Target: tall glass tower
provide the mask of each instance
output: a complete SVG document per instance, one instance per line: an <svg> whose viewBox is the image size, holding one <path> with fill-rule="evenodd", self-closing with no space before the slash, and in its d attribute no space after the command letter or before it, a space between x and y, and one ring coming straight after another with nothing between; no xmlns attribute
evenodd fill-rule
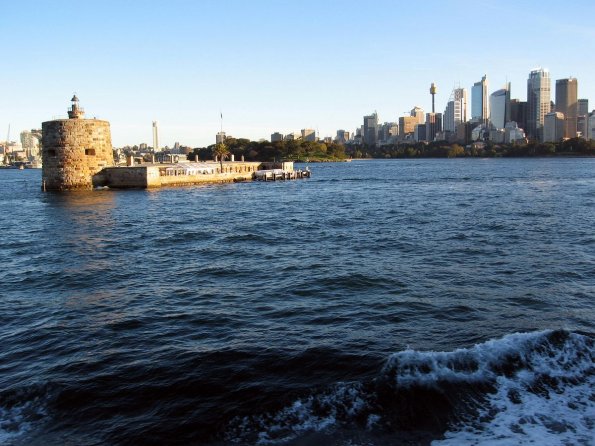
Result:
<svg viewBox="0 0 595 446"><path fill-rule="evenodd" d="M542 68L540 68L530 72L527 84L527 128L528 136L542 141L544 136L543 133L544 118L546 114L550 112L551 108L550 76L549 71Z"/></svg>
<svg viewBox="0 0 595 446"><path fill-rule="evenodd" d="M473 85L471 93L471 110L472 120L487 124L489 117L488 92L488 86L487 75L484 75L481 80Z"/></svg>

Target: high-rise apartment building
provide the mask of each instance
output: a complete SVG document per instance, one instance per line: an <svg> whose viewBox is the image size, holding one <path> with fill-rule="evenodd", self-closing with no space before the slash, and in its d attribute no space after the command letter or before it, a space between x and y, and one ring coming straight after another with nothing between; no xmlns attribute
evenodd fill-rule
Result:
<svg viewBox="0 0 595 446"><path fill-rule="evenodd" d="M371 115L364 116L363 135L363 143L372 146L376 145L377 141L378 133L378 117L376 112Z"/></svg>
<svg viewBox="0 0 595 446"><path fill-rule="evenodd" d="M490 95L490 121L495 129L504 129L506 123L510 121L511 108L510 101L510 83L508 83L505 88L498 90Z"/></svg>
<svg viewBox="0 0 595 446"><path fill-rule="evenodd" d="M578 83L576 78L568 78L556 80L556 90L555 94L556 100L556 112L560 112L564 114L564 138L572 138L576 137L577 131L578 103Z"/></svg>
<svg viewBox="0 0 595 446"><path fill-rule="evenodd" d="M488 92L488 86L487 75L484 75L481 80L473 85L471 95L471 102L472 100L471 108L472 120L486 124L487 124L489 117Z"/></svg>
<svg viewBox="0 0 595 446"><path fill-rule="evenodd" d="M527 84L527 132L529 137L536 139L543 140L543 128L545 115L550 112L551 108L550 99L551 93L550 88L550 78L549 71L540 68L530 72Z"/></svg>
<svg viewBox="0 0 595 446"><path fill-rule="evenodd" d="M444 114L444 131L456 132L457 126L467 121L467 91L463 88L455 88L452 92Z"/></svg>

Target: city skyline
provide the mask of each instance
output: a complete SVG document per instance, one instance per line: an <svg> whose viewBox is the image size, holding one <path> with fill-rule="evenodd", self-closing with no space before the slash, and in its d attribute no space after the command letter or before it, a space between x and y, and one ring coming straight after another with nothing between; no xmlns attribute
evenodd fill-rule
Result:
<svg viewBox="0 0 595 446"><path fill-rule="evenodd" d="M587 23L577 23L576 17L591 17L595 7L585 0L561 11L553 2L525 2L522 6L509 1L453 1L449 5L431 1L421 6L396 5L381 1L369 10L360 10L355 2L303 2L298 5L259 1L247 5L234 1L223 4L208 1L199 5L180 1L150 7L139 2L124 5L109 1L96 5L61 1L45 6L30 2L8 4L0 23L11 38L9 68L0 75L4 96L0 106L0 141L10 124L13 140L23 130L41 127L41 122L65 115L68 98L76 91L89 116L110 120L114 146L152 142L152 121L159 121L159 145L172 147L175 142L192 146L213 145L223 113L223 131L232 136L268 140L273 132L290 133L305 128L318 129L320 137L333 136L339 128L351 132L361 126L362 116L377 112L379 122L395 122L415 106L431 111L430 83L437 83L436 112L444 113L453 88L463 87L470 93L472 85L486 73L489 80L488 96L511 82L511 98L525 101L528 72L540 66L549 70L552 82L552 100L555 80L573 77L579 80L578 98L595 102L595 86L592 81L595 62L589 58L595 48L595 30ZM505 29L494 26L491 33L483 33L487 23L477 23L475 16L479 7L491 18L510 11L515 13ZM446 32L455 21L465 26L465 38ZM403 44L412 39L416 42L410 48ZM481 43L472 38L482 34Z"/></svg>

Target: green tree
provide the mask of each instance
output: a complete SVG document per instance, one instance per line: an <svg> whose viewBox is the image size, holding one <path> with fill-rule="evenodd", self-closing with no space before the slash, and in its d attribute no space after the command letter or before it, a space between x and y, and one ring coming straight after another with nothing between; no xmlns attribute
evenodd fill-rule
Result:
<svg viewBox="0 0 595 446"><path fill-rule="evenodd" d="M446 155L450 158L461 156L465 154L464 148L461 146L457 144L453 144L448 151L448 155Z"/></svg>

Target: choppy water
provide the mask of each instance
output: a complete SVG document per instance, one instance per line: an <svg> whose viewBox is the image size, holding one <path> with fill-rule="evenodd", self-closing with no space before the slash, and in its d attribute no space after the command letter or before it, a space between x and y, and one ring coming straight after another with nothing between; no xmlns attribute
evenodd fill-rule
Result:
<svg viewBox="0 0 595 446"><path fill-rule="evenodd" d="M259 444L273 445L526 444L592 444L595 436L595 159L472 160L367 161L313 165L313 178L301 181L145 190L41 193L39 171L0 171L0 294L0 443L12 445Z"/></svg>

